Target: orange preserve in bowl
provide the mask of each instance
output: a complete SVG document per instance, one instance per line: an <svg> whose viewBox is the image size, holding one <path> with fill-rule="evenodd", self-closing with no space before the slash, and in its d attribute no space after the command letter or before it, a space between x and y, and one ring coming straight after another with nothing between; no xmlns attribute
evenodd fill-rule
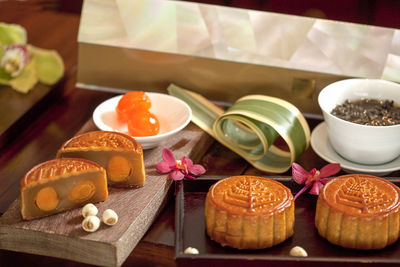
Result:
<svg viewBox="0 0 400 267"><path fill-rule="evenodd" d="M151 102L149 97L144 92L140 91L132 91L123 95L119 101L116 110L118 120L123 123L126 123L128 127L128 131L130 135L138 137L149 136L157 135L159 131L160 127L158 118L154 114L149 111L151 107Z"/></svg>

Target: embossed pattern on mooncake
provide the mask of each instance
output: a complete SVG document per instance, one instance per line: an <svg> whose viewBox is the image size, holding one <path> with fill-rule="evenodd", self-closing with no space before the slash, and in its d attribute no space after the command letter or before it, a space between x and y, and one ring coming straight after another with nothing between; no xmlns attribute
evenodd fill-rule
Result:
<svg viewBox="0 0 400 267"><path fill-rule="evenodd" d="M281 184L272 180L251 176L239 177L240 176L220 181L213 189L211 193L211 197L213 200L220 208L228 210L234 210L242 214L253 215L259 213L264 214L273 212L290 204L290 198L291 194L288 189Z"/></svg>
<svg viewBox="0 0 400 267"><path fill-rule="evenodd" d="M350 215L365 216L370 216L376 214L385 213L399 206L399 195L398 188L391 183L384 179L368 176L370 175L355 174L353 175L349 175L342 179L334 179L322 192L322 196L333 208Z"/></svg>
<svg viewBox="0 0 400 267"><path fill-rule="evenodd" d="M271 192L269 187L264 185L263 183L258 180L247 179L238 181L233 185L229 187L227 191L224 192L224 202L231 205L236 206L242 207L248 211L249 213L253 213L263 208L270 208L276 202L276 198L275 194Z"/></svg>
<svg viewBox="0 0 400 267"><path fill-rule="evenodd" d="M61 149L66 150L83 149L85 148L95 150L105 150L109 149L118 150L137 150L142 148L134 139L127 135L120 133L116 132L102 131L93 131L76 136L72 138L63 145Z"/></svg>
<svg viewBox="0 0 400 267"><path fill-rule="evenodd" d="M44 180L56 179L60 177L69 175L76 174L86 171L95 170L99 170L103 168L99 165L90 161L82 159L64 158L62 159L57 159L48 161L38 165L29 171L24 177L21 181L21 187L35 185L33 184L39 183Z"/></svg>

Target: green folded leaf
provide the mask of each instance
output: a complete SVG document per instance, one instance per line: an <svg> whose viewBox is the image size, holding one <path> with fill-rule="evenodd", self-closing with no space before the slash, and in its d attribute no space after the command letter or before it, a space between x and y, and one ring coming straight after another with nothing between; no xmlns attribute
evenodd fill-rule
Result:
<svg viewBox="0 0 400 267"><path fill-rule="evenodd" d="M167 89L170 94L179 98L187 103L191 107L192 111L192 121L201 128L209 134L215 138L212 126L216 119L224 113L224 110L216 106L208 100L202 96L193 92L183 89L177 86L172 84Z"/></svg>
<svg viewBox="0 0 400 267"><path fill-rule="evenodd" d="M30 52L31 52L33 56L33 60L36 67L36 72L38 76L39 81L45 84L51 85L56 83L64 74L64 67L63 60L57 52L53 50L47 50L39 48L29 45L28 48Z"/></svg>
<svg viewBox="0 0 400 267"><path fill-rule="evenodd" d="M19 25L15 24L12 24L0 23L0 46L10 45L14 43L25 44L26 44L27 40L27 36L26 31L24 28ZM1 54L0 57L1 59Z"/></svg>
<svg viewBox="0 0 400 267"><path fill-rule="evenodd" d="M178 97L187 103L192 109L192 121L197 125L215 138L222 144L241 156L256 168L266 172L281 173L286 172L291 166L294 161L308 148L310 140L310 129L305 119L298 109L290 103L278 98L260 95L252 95L241 98L230 108L225 112L219 108L202 96L179 87L175 85L169 85L168 90L169 94ZM284 151L274 145L275 140L280 136L285 141L290 151Z"/></svg>
<svg viewBox="0 0 400 267"><path fill-rule="evenodd" d="M26 65L23 71L15 78L9 81L9 85L18 92L25 93L29 92L35 85L38 81L37 75L35 69L34 64L32 61L27 65Z"/></svg>

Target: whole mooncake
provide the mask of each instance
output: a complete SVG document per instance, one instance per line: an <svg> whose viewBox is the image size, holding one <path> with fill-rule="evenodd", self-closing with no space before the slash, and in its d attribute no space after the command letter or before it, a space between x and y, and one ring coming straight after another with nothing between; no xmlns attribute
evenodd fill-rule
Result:
<svg viewBox="0 0 400 267"><path fill-rule="evenodd" d="M21 215L24 220L28 220L45 216L82 206L87 203L94 203L106 200L108 196L107 182L105 170L99 164L83 159L78 159L69 158L65 159L57 159L44 162L34 167L26 173L20 182Z"/></svg>
<svg viewBox="0 0 400 267"><path fill-rule="evenodd" d="M399 224L399 194L400 190L397 186L385 179L370 175L356 174L351 174L338 177L327 183L320 192L317 203L315 222L316 227L320 235L332 243L347 248L366 250L373 249L381 249L394 242L398 239L400 227Z"/></svg>
<svg viewBox="0 0 400 267"><path fill-rule="evenodd" d="M105 168L107 173L108 184L111 185L126 187L142 187L145 183L145 171L142 146L132 137L123 133L107 131L92 131L73 137L62 145L57 154L57 158L64 158L68 157L75 158L84 158L95 162Z"/></svg>
<svg viewBox="0 0 400 267"><path fill-rule="evenodd" d="M289 189L279 182L265 178L253 176L234 176L228 178L222 179L211 187L206 197L205 210L205 219L207 232L211 239L219 243L223 246L228 246L240 249L261 249L270 247L282 242L294 234L294 202L293 197Z"/></svg>

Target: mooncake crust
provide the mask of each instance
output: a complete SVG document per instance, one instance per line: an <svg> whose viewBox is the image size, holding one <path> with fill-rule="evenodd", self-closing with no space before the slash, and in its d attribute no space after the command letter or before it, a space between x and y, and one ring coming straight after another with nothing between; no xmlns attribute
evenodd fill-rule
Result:
<svg viewBox="0 0 400 267"><path fill-rule="evenodd" d="M366 217L386 215L393 210L398 210L400 203L399 195L400 189L392 183L385 179L371 175L359 174L351 174L349 175L344 175L330 181L328 185L323 188L320 195L321 200L325 201L333 210L344 213L351 216Z"/></svg>
<svg viewBox="0 0 400 267"><path fill-rule="evenodd" d="M27 187L33 186L39 183L45 182L49 180L54 180L67 176L74 174L78 174L82 172L88 171L92 171L103 170L103 167L96 163L85 159L71 158L60 158L47 161L37 165L28 171L20 181L20 188L23 189Z"/></svg>
<svg viewBox="0 0 400 267"><path fill-rule="evenodd" d="M57 158L84 158L96 162L106 170L108 181L108 185L115 187L120 187L133 188L142 187L145 183L145 167L143 157L143 150L141 144L132 137L123 133L108 131L93 131L78 135L65 142L57 152Z"/></svg>
<svg viewBox="0 0 400 267"><path fill-rule="evenodd" d="M315 220L315 225L320 235L332 243L347 248L358 249L362 250L381 249L393 243L398 239L400 230L400 190L396 185L385 179L371 175L361 174L351 174L338 177L327 183L321 191L318 199Z"/></svg>
<svg viewBox="0 0 400 267"><path fill-rule="evenodd" d="M85 133L73 137L64 143L59 150L58 153L59 154L63 151L86 150L108 150L135 151L141 153L143 153L141 144L132 137L126 134L118 132L108 131L93 131Z"/></svg>
<svg viewBox="0 0 400 267"><path fill-rule="evenodd" d="M234 176L221 180L212 186L207 193L205 207L205 216L207 232L211 239L219 243L223 246L228 246L240 249L261 249L273 246L282 242L294 234L294 202L293 197L289 189L281 183L270 179L254 176Z"/></svg>
<svg viewBox="0 0 400 267"><path fill-rule="evenodd" d="M227 179L222 179L212 186L209 192L209 196L212 202L220 209L234 214L247 215L252 216L262 214L271 214L286 208L292 204L293 197L289 189L279 182L273 180L255 176L234 176Z"/></svg>

